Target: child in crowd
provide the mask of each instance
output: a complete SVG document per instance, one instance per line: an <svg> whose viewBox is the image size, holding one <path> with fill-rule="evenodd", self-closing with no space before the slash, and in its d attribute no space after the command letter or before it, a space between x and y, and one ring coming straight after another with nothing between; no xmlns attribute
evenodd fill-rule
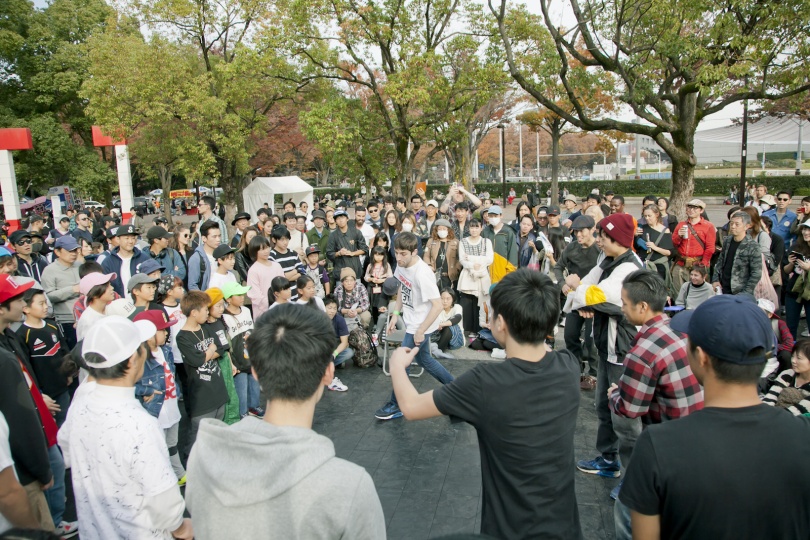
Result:
<svg viewBox="0 0 810 540"><path fill-rule="evenodd" d="M13 275L17 270L17 266L16 259L11 251L10 251L4 247L0 247L0 274L6 274Z"/></svg>
<svg viewBox="0 0 810 540"><path fill-rule="evenodd" d="M690 280L682 285L676 300L676 305L680 306L684 306L684 309L695 309L701 304L716 294L712 288L711 284L706 281L708 271L707 267L699 264L695 264L690 272Z"/></svg>
<svg viewBox="0 0 810 540"><path fill-rule="evenodd" d="M371 312L371 316L372 320L377 320L382 312L384 314L388 305L389 299L382 291L382 284L393 275L387 256L386 250L380 246L375 246L370 253L371 261L366 270L364 278L367 285L367 290Z"/></svg>
<svg viewBox="0 0 810 540"><path fill-rule="evenodd" d="M455 358L444 351L461 348L464 344L464 334L462 324L462 311L460 305L455 303L455 292L450 288L444 288L441 292L442 309L437 318L438 324L438 328L431 338L431 353L434 357L443 358Z"/></svg>
<svg viewBox="0 0 810 540"><path fill-rule="evenodd" d="M295 282L301 275L298 270L301 265L298 253L288 248L291 236L290 231L285 227L279 226L272 229L271 235L275 243L275 247L270 251L270 258L281 266L285 277L290 283L291 300L294 301L298 298Z"/></svg>
<svg viewBox="0 0 810 540"><path fill-rule="evenodd" d="M333 352L333 362L336 368L346 368L346 362L354 357L354 352L348 344L349 331L345 320L338 312L338 302L333 296L329 295L324 299L325 311L331 322L336 336L339 340L337 346ZM348 390L347 386L343 384L336 375L327 387L329 390L343 392Z"/></svg>
<svg viewBox="0 0 810 540"><path fill-rule="evenodd" d="M248 268L247 283L250 289L248 293L251 303L254 321L269 309L269 300L273 296L266 294L274 278L285 275L280 265L274 261L269 260L271 249L270 241L265 236L256 236L250 242L248 248L250 259L256 262Z"/></svg>
<svg viewBox="0 0 810 540"><path fill-rule="evenodd" d="M168 329L177 322L171 321L163 310L146 310L135 315L134 320L138 325L144 321L155 326L156 330L155 335L147 340L146 344L150 352L144 365L144 374L135 387L135 394L143 406L152 416L156 417L165 437L171 464L180 486L186 483L185 470L181 462L177 447L180 421L181 417L176 389L176 383L172 369L162 350L168 335Z"/></svg>
<svg viewBox="0 0 810 540"><path fill-rule="evenodd" d="M96 273L105 274L103 267L97 261L87 261L79 267L79 271L78 271L80 280L89 274ZM72 308L75 320L79 321L83 312L87 307L84 296L80 294L79 298L75 302ZM118 294L114 292L114 299L121 298Z"/></svg>
<svg viewBox="0 0 810 540"><path fill-rule="evenodd" d="M763 398L763 402L769 405L781 407L797 416L810 414L810 339L801 339L794 344L790 368L780 373L770 388L769 392Z"/></svg>
<svg viewBox="0 0 810 540"><path fill-rule="evenodd" d="M238 397L240 419L249 414L260 418L264 417L264 410L261 406L259 384L252 375L247 345L247 341L253 329L253 322L250 311L244 304L246 292L250 289L234 282L225 284L221 290L226 304L222 319L226 326L228 336L231 346L231 361L237 370L233 377L235 390Z"/></svg>
<svg viewBox="0 0 810 540"><path fill-rule="evenodd" d="M318 298L322 299L331 292L331 286L328 273L325 265L319 264L320 250L317 245L311 245L305 249L305 253L307 264L305 267L305 273L311 278L315 285L315 294Z"/></svg>
<svg viewBox="0 0 810 540"><path fill-rule="evenodd" d="M291 301L291 291L292 285L286 277L281 276L273 279L267 293L268 298L272 301L268 309L272 309L280 305L287 303Z"/></svg>
<svg viewBox="0 0 810 540"><path fill-rule="evenodd" d="M218 359L219 355L214 336L202 326L208 321L210 297L202 291L189 291L180 303L182 312L186 319L182 329L177 334L177 345L182 357L188 379L188 392L186 398L190 412L191 426L189 434L188 449L193 445L202 418L214 418L220 420L224 418L226 404L229 398Z"/></svg>
<svg viewBox="0 0 810 540"><path fill-rule="evenodd" d="M81 296L77 303L81 303L83 307L76 329L77 341L82 341L91 327L106 315L107 306L115 300L116 294L112 286L111 281L116 278L116 273L106 274L93 272L86 275L80 280L79 289Z"/></svg>
<svg viewBox="0 0 810 540"><path fill-rule="evenodd" d="M214 249L213 256L217 263L217 268L211 275L209 282L209 288L220 288L226 283L233 282L237 282L236 274L233 270L236 262L234 249L226 244L221 244Z"/></svg>
<svg viewBox="0 0 810 540"><path fill-rule="evenodd" d="M296 282L296 286L299 293L299 297L296 303L304 305L307 305L325 312L323 301L320 297L316 296L316 284L310 276L306 275L302 275Z"/></svg>
<svg viewBox="0 0 810 540"><path fill-rule="evenodd" d="M219 362L222 375L228 394L228 402L226 403L223 421L227 424L232 424L240 420L238 396L235 389L233 377L237 370L230 357L231 346L228 338L226 326L222 319L225 308L224 296L220 288L208 288L205 293L210 297L209 312L209 317L203 326L210 335L214 336L214 343L219 354Z"/></svg>
<svg viewBox="0 0 810 540"><path fill-rule="evenodd" d="M65 357L70 351L66 345L59 325L47 319L48 308L44 292L40 288L32 287L23 294L25 321L16 331L27 347L32 367L42 393L55 401L59 408L55 415L56 424L61 427L65 420L70 402L69 386L73 378L62 369Z"/></svg>
<svg viewBox="0 0 810 540"><path fill-rule="evenodd" d="M127 287L135 307L135 314L139 313L148 309L162 309L162 306L154 303L157 287L160 277L155 278L143 273L139 273L132 276L128 282Z"/></svg>
<svg viewBox="0 0 810 540"><path fill-rule="evenodd" d="M165 357L177 379L181 381L177 388L178 398L181 402L187 385L187 376L183 368L182 355L177 347L176 338L177 332L183 327L186 319L181 310L180 303L186 293L181 279L170 274L161 277L156 295L156 299L161 305L169 320L173 322L167 343L162 348Z"/></svg>

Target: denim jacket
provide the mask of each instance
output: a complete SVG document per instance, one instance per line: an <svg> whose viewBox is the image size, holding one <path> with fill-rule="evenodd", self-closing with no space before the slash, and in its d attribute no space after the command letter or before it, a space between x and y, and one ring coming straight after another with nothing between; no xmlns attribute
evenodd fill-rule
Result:
<svg viewBox="0 0 810 540"><path fill-rule="evenodd" d="M138 399L146 410L153 416L157 418L162 408L165 396L166 385L165 384L165 373L163 365L154 358L151 357L146 360L144 367L144 373L142 379L135 385L135 394ZM150 395L154 397L148 402L144 402L143 398Z"/></svg>

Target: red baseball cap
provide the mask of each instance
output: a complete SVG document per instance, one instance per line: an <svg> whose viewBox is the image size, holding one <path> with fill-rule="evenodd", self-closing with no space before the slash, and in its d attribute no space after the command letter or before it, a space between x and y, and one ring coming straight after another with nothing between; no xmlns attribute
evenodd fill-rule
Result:
<svg viewBox="0 0 810 540"><path fill-rule="evenodd" d="M177 323L179 320L170 320L164 310L146 310L134 316L133 321L145 320L151 322L159 330L164 330Z"/></svg>
<svg viewBox="0 0 810 540"><path fill-rule="evenodd" d="M32 280L24 283L19 283L11 276L7 274L0 274L0 303L1 303L21 295L34 286L36 282Z"/></svg>

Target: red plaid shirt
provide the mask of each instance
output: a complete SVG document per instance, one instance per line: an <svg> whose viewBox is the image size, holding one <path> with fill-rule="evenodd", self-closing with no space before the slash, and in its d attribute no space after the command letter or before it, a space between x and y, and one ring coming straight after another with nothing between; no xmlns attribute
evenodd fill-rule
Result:
<svg viewBox="0 0 810 540"><path fill-rule="evenodd" d="M663 314L649 320L635 337L624 361L624 370L618 386L609 399L611 409L618 415L629 418L641 417L645 424L660 423L665 420L680 418L703 408L703 391L688 364L686 339L671 329L669 317Z"/></svg>

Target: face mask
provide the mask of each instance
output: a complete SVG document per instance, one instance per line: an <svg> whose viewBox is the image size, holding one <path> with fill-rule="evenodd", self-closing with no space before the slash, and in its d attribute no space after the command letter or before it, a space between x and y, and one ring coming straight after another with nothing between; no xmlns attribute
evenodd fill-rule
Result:
<svg viewBox="0 0 810 540"><path fill-rule="evenodd" d="M413 226L410 222L406 222L402 224L402 230L406 232L411 232L413 228Z"/></svg>
<svg viewBox="0 0 810 540"><path fill-rule="evenodd" d="M500 224L501 218L497 217L490 217L489 220L489 224L495 227L499 224Z"/></svg>
<svg viewBox="0 0 810 540"><path fill-rule="evenodd" d="M446 230L438 230L437 233L438 237L443 239L447 237L448 235L448 231Z"/></svg>

